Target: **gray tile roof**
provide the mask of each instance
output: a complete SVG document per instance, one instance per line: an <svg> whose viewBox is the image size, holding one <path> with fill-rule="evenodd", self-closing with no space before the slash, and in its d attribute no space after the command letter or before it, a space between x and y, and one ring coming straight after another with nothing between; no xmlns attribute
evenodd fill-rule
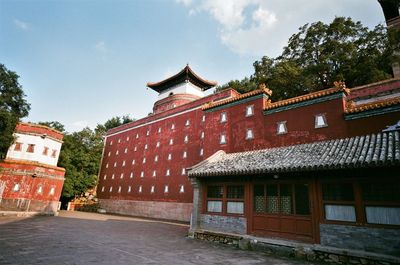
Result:
<svg viewBox="0 0 400 265"><path fill-rule="evenodd" d="M400 131L393 131L361 136L349 138L331 140L291 146L244 152L227 154L223 151L219 151L207 159L192 167L188 173L189 177L253 174L304 171L332 169L368 167L376 167L400 165Z"/></svg>

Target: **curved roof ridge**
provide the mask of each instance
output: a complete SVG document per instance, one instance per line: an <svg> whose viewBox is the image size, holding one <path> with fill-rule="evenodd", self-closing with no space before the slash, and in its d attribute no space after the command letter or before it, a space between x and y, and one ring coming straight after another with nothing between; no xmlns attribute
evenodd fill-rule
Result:
<svg viewBox="0 0 400 265"><path fill-rule="evenodd" d="M200 85L204 90L212 87L217 85L217 81L211 81L203 78L198 75L190 68L189 64L187 64L183 69L176 74L160 81L156 82L147 82L146 86L155 90L159 92L163 90L161 87L165 85L167 85L168 82L172 82L180 77L184 75L186 75L185 80L189 79L189 75L191 75L197 80Z"/></svg>

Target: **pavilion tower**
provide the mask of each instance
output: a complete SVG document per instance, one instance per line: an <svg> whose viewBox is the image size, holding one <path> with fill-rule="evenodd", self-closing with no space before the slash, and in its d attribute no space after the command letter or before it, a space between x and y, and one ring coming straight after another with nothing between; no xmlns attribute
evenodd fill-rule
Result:
<svg viewBox="0 0 400 265"><path fill-rule="evenodd" d="M147 86L152 89L159 93L158 98L154 105L153 109L153 113L156 114L179 106L185 104L203 97L205 91L217 85L217 82L204 79L196 74L190 67L189 65L186 65L181 71L174 75L168 78L158 82L151 82L147 83Z"/></svg>

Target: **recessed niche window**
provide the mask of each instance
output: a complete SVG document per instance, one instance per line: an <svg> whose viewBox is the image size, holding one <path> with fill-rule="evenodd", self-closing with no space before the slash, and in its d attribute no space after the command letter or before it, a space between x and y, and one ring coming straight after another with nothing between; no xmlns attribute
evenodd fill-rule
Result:
<svg viewBox="0 0 400 265"><path fill-rule="evenodd" d="M226 112L222 112L220 116L220 122L223 123L227 121L227 113Z"/></svg>
<svg viewBox="0 0 400 265"><path fill-rule="evenodd" d="M158 133L161 133L161 127L158 128Z"/></svg>
<svg viewBox="0 0 400 265"><path fill-rule="evenodd" d="M139 138L139 134L137 132L136 137L137 140Z"/></svg>
<svg viewBox="0 0 400 265"><path fill-rule="evenodd" d="M122 142L121 141L120 137L118 140L118 143Z"/></svg>
<svg viewBox="0 0 400 265"><path fill-rule="evenodd" d="M15 184L13 188L13 192L18 192L20 189L20 184Z"/></svg>
<svg viewBox="0 0 400 265"><path fill-rule="evenodd" d="M49 193L49 195L54 195L55 191L55 188L53 187L51 187Z"/></svg>
<svg viewBox="0 0 400 265"><path fill-rule="evenodd" d="M133 176L133 172L130 173L130 177L132 180Z"/></svg>
<svg viewBox="0 0 400 265"><path fill-rule="evenodd" d="M114 179L115 177L115 175L113 173L111 178Z"/></svg>
<svg viewBox="0 0 400 265"><path fill-rule="evenodd" d="M51 157L55 158L57 154L57 150L53 149L52 152Z"/></svg>
<svg viewBox="0 0 400 265"><path fill-rule="evenodd" d="M175 124L171 124L171 130L174 130L175 128Z"/></svg>
<svg viewBox="0 0 400 265"><path fill-rule="evenodd" d="M105 187L103 186L102 185L101 192L104 192Z"/></svg>
<svg viewBox="0 0 400 265"><path fill-rule="evenodd" d="M223 133L221 136L220 134L220 144L226 144L226 137Z"/></svg>
<svg viewBox="0 0 400 265"><path fill-rule="evenodd" d="M246 117L254 115L254 106L252 105L248 106L246 108Z"/></svg>
<svg viewBox="0 0 400 265"><path fill-rule="evenodd" d="M47 156L48 154L49 148L48 147L44 147L42 155L43 155Z"/></svg>
<svg viewBox="0 0 400 265"><path fill-rule="evenodd" d="M322 198L324 207L325 215L326 220L340 221L355 222L356 220L355 199L353 187L352 183L327 183L322 185Z"/></svg>
<svg viewBox="0 0 400 265"><path fill-rule="evenodd" d="M108 155L109 158L111 156L111 152L109 150Z"/></svg>
<svg viewBox="0 0 400 265"><path fill-rule="evenodd" d="M120 178L123 179L124 175L124 173L121 173Z"/></svg>
<svg viewBox="0 0 400 265"><path fill-rule="evenodd" d="M110 167L109 166L108 162L106 165L106 168Z"/></svg>
<svg viewBox="0 0 400 265"><path fill-rule="evenodd" d="M124 167L126 163L125 159L122 164L123 168Z"/></svg>
<svg viewBox="0 0 400 265"><path fill-rule="evenodd" d="M26 152L33 153L34 152L35 144L28 144L28 146Z"/></svg>
<svg viewBox="0 0 400 265"><path fill-rule="evenodd" d="M187 151L184 151L183 154L182 158L183 156L183 158L187 158Z"/></svg>
<svg viewBox="0 0 400 265"><path fill-rule="evenodd" d="M154 169L152 176L155 177L156 177L156 171Z"/></svg>
<svg viewBox="0 0 400 265"><path fill-rule="evenodd" d="M118 149L116 152L116 155L120 154L119 153Z"/></svg>
<svg viewBox="0 0 400 265"><path fill-rule="evenodd" d="M150 131L148 129L146 132L146 136L149 136L150 135Z"/></svg>
<svg viewBox="0 0 400 265"><path fill-rule="evenodd" d="M203 139L204 139L205 134L203 130L201 133L201 134L200 138Z"/></svg>
<svg viewBox="0 0 400 265"><path fill-rule="evenodd" d="M128 151L127 147L126 149L125 147L124 153L127 153Z"/></svg>
<svg viewBox="0 0 400 265"><path fill-rule="evenodd" d="M107 175L105 174L103 178L105 181L107 179Z"/></svg>
<svg viewBox="0 0 400 265"><path fill-rule="evenodd" d="M109 189L109 192L112 192L113 188L112 185Z"/></svg>
<svg viewBox="0 0 400 265"><path fill-rule="evenodd" d="M22 149L22 143L18 142L15 143L14 151L21 151Z"/></svg>
<svg viewBox="0 0 400 265"><path fill-rule="evenodd" d="M249 140L254 138L253 131L252 129L247 129L246 134L246 139Z"/></svg>
<svg viewBox="0 0 400 265"><path fill-rule="evenodd" d="M128 135L126 138L126 141L129 141L130 139Z"/></svg>
<svg viewBox="0 0 400 265"><path fill-rule="evenodd" d="M167 169L166 172L166 176L170 176L170 169Z"/></svg>
<svg viewBox="0 0 400 265"><path fill-rule="evenodd" d="M188 143L189 139L188 135L185 135L184 140L185 143Z"/></svg>
<svg viewBox="0 0 400 265"><path fill-rule="evenodd" d="M185 126L189 126L190 124L190 120L188 118L185 123Z"/></svg>
<svg viewBox="0 0 400 265"><path fill-rule="evenodd" d="M134 150L136 153L137 150L137 146L134 146Z"/></svg>
<svg viewBox="0 0 400 265"><path fill-rule="evenodd" d="M146 162L146 158L144 157L142 161L143 164L147 163Z"/></svg>
<svg viewBox="0 0 400 265"><path fill-rule="evenodd" d="M277 134L286 134L287 132L287 130L286 121L281 121L277 123Z"/></svg>
<svg viewBox="0 0 400 265"><path fill-rule="evenodd" d="M159 140L156 144L157 149L159 146L160 148L160 144Z"/></svg>
<svg viewBox="0 0 400 265"><path fill-rule="evenodd" d="M168 185L165 185L164 189L164 193L168 193L169 192L169 188Z"/></svg>
<svg viewBox="0 0 400 265"><path fill-rule="evenodd" d="M110 141L109 145L111 146L113 143L113 141Z"/></svg>
<svg viewBox="0 0 400 265"><path fill-rule="evenodd" d="M145 144L144 149L147 150L148 148L148 144Z"/></svg>
<svg viewBox="0 0 400 265"><path fill-rule="evenodd" d="M117 162L114 162L114 167L117 167Z"/></svg>
<svg viewBox="0 0 400 265"><path fill-rule="evenodd" d="M203 121L204 123L206 118L204 114L202 117L202 123Z"/></svg>
<svg viewBox="0 0 400 265"><path fill-rule="evenodd" d="M203 148L201 148L199 154L201 156L203 156L204 152Z"/></svg>
<svg viewBox="0 0 400 265"><path fill-rule="evenodd" d="M142 193L142 186L140 185L138 189L138 192L141 193Z"/></svg>
<svg viewBox="0 0 400 265"><path fill-rule="evenodd" d="M132 165L135 165L135 159L132 160Z"/></svg>
<svg viewBox="0 0 400 265"><path fill-rule="evenodd" d="M153 193L155 192L155 186L153 185L152 184L150 192Z"/></svg>
<svg viewBox="0 0 400 265"><path fill-rule="evenodd" d="M184 193L184 185L180 185L179 193L180 191L180 193Z"/></svg>
<svg viewBox="0 0 400 265"><path fill-rule="evenodd" d="M181 175L185 175L186 173L186 169L184 168L182 168L181 173Z"/></svg>
<svg viewBox="0 0 400 265"><path fill-rule="evenodd" d="M118 188L118 193L120 193L122 188L121 187L120 185Z"/></svg>
<svg viewBox="0 0 400 265"><path fill-rule="evenodd" d="M169 145L173 145L173 139L170 139L169 141Z"/></svg>
<svg viewBox="0 0 400 265"><path fill-rule="evenodd" d="M141 171L140 176L142 179L144 177L144 173L145 172Z"/></svg>
<svg viewBox="0 0 400 265"><path fill-rule="evenodd" d="M158 162L158 155L156 155L154 159L154 162Z"/></svg>
<svg viewBox="0 0 400 265"><path fill-rule="evenodd" d="M37 189L37 193L39 193L39 194L43 193L43 188L40 184Z"/></svg>
<svg viewBox="0 0 400 265"><path fill-rule="evenodd" d="M128 186L128 193L130 193L132 189L131 186Z"/></svg>
<svg viewBox="0 0 400 265"><path fill-rule="evenodd" d="M172 153L168 154L168 158L166 159L171 160L172 158L172 154L170 154Z"/></svg>
<svg viewBox="0 0 400 265"><path fill-rule="evenodd" d="M319 128L326 127L328 126L326 116L325 114L319 114L315 115L315 128Z"/></svg>

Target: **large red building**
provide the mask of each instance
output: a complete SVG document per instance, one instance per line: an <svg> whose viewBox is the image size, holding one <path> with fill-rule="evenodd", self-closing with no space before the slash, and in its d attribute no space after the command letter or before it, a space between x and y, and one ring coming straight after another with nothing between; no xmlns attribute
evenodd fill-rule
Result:
<svg viewBox="0 0 400 265"><path fill-rule="evenodd" d="M257 90L242 95L232 89L227 89L204 97L203 91L215 86L215 82L206 80L196 75L190 67L186 66L183 70L171 77L156 83L148 83L148 87L159 93L158 101L154 103L153 113L147 117L107 131L97 191L101 206L109 212L184 221L189 221L192 212L193 190L187 174L187 169L197 164L220 150L231 153L294 145L380 132L388 126L396 124L400 119L399 79L392 79L348 90L343 83L337 83L335 87L290 99L271 103L269 96L274 92L263 86Z"/></svg>
<svg viewBox="0 0 400 265"><path fill-rule="evenodd" d="M19 123L16 128L14 133L15 141L10 147L4 160L0 162L0 211L10 211L46 214L54 215L58 210L60 202L59 201L63 187L65 170L57 166L57 164L62 144L63 134L60 132L45 126L29 123Z"/></svg>

